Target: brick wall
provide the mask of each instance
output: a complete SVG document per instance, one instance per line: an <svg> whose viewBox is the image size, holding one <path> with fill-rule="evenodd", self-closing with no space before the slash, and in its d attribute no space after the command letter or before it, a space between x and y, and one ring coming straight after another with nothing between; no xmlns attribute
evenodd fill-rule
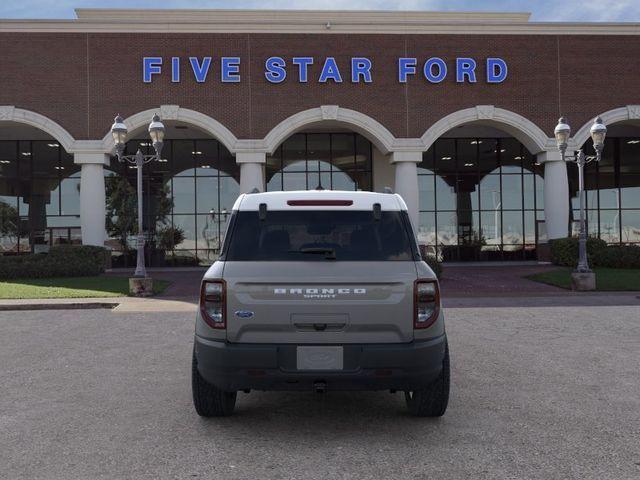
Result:
<svg viewBox="0 0 640 480"><path fill-rule="evenodd" d="M299 111L325 104L335 104L362 112L376 119L398 137L418 137L435 121L454 111L480 104L491 104L520 114L534 122L550 135L560 113L567 115L576 130L597 113L629 104L640 104L639 72L640 36L429 35L171 34L1 33L0 41L0 105L13 105L40 113L58 122L77 139L96 139L105 136L116 112L126 116L163 104L175 104L205 113L223 123L239 138L261 138L280 121ZM456 84L452 66L456 56L470 56L482 63L487 56L503 57L509 65L509 78L502 84L486 84L480 75L476 84ZM422 61L434 55L446 59L450 69L448 78L439 85L430 84L418 74L404 85L397 82L397 57L416 57ZM273 85L264 78L264 60L273 54L289 60L293 56L314 56L316 63L311 68L308 84L298 84L296 71L289 67L287 81ZM348 76L348 61L353 56L365 56L373 61L373 84L352 84ZM241 83L220 83L220 56L241 56ZM188 70L187 56L213 56L212 68L205 83L197 84ZM344 78L343 84L317 82L321 62L327 55L336 57ZM150 84L142 83L142 60L143 56L164 56L166 70ZM181 83L171 83L168 61L171 56L183 57Z"/></svg>

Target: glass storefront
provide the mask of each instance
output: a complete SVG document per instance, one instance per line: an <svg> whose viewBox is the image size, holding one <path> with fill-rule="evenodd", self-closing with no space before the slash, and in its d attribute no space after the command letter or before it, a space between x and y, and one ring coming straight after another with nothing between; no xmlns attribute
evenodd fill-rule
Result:
<svg viewBox="0 0 640 480"><path fill-rule="evenodd" d="M215 139L196 139L192 140L165 140L161 161L152 161L143 167L144 230L149 233L148 262L152 266L171 265L206 265L212 263L217 257L228 218L234 203L239 194L239 168L230 152ZM114 266L135 265L135 243L136 201L130 197L135 196L136 166L120 162L113 156L110 169L106 171L107 211L111 218L107 223L109 238L107 245L114 250ZM139 147L146 154L152 154L153 148L149 140L130 140L126 146L126 154L134 154ZM130 252L125 254L124 243L128 245Z"/></svg>
<svg viewBox="0 0 640 480"><path fill-rule="evenodd" d="M81 244L81 239L79 211L80 167L73 163L73 156L69 154L54 140L40 140L36 141L20 140L2 140L0 144L0 254L14 254L47 251L52 245L67 244Z"/></svg>
<svg viewBox="0 0 640 480"><path fill-rule="evenodd" d="M356 133L299 133L288 138L272 155L267 157L266 172L267 191L298 190L309 190L319 188L338 190L372 190L372 145L367 139Z"/></svg>
<svg viewBox="0 0 640 480"><path fill-rule="evenodd" d="M535 258L536 245L538 241L538 221L544 219L543 190L543 169L521 143L511 138L440 138L423 156L423 160L418 166L420 195L418 240L422 244L427 245L427 250L446 261L495 260L522 260Z"/></svg>
<svg viewBox="0 0 640 480"><path fill-rule="evenodd" d="M585 183L587 228L590 235L598 237L611 244L619 244L640 243L640 138L628 137L607 137L600 163L592 162L585 167ZM577 235L579 230L580 206L578 192L578 176L577 167L571 162L568 166L569 186L571 202L570 216L572 234ZM584 147L586 155L594 155L590 140Z"/></svg>

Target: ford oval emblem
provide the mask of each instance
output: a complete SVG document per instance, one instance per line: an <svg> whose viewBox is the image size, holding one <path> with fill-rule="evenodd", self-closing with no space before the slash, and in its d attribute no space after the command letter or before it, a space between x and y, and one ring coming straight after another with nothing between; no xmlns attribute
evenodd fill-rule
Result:
<svg viewBox="0 0 640 480"><path fill-rule="evenodd" d="M239 317L240 318L250 318L254 316L254 312L252 311L239 310L235 312L235 316Z"/></svg>

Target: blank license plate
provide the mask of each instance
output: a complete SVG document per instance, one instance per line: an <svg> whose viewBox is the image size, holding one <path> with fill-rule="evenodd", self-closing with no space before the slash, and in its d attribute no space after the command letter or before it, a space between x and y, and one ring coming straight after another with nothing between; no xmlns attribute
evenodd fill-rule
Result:
<svg viewBox="0 0 640 480"><path fill-rule="evenodd" d="M299 346L297 349L297 370L343 370L343 346Z"/></svg>

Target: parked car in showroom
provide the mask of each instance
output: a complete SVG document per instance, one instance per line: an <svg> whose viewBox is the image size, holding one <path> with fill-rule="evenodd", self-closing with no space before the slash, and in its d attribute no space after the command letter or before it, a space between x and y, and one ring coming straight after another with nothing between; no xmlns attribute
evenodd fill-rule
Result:
<svg viewBox="0 0 640 480"><path fill-rule="evenodd" d="M450 382L450 361L438 280L421 257L404 201L398 194L317 190L243 194L238 198L233 208L219 259L209 269L203 278L196 324L192 368L193 401L198 414L205 417L230 415L234 409L238 391L263 390L329 391L334 390L377 390L404 391L409 412L418 416L442 416L447 408Z"/></svg>

